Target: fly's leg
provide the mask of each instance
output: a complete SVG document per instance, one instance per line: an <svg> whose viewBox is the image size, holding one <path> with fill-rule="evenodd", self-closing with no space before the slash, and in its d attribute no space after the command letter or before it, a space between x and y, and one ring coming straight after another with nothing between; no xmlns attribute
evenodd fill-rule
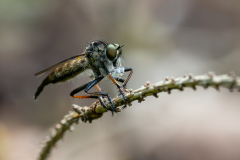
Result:
<svg viewBox="0 0 240 160"><path fill-rule="evenodd" d="M131 68L124 68L125 73L126 72L130 71L129 75L128 76L124 82L123 83L123 87L126 91L126 86L131 77L133 73L133 69Z"/></svg>
<svg viewBox="0 0 240 160"><path fill-rule="evenodd" d="M89 94L98 95L99 97L100 102L103 106L104 107L107 109L112 111L112 113L113 115L115 111L116 112L115 108L114 108L112 100L109 94L107 93L102 93L100 87L96 84L98 83L105 77L100 77L98 78L97 78L90 83L88 85L85 89L84 91ZM107 97L111 105L111 109L108 108L104 102L103 103L102 97ZM94 85L97 88L98 92L89 92L89 91Z"/></svg>
<svg viewBox="0 0 240 160"><path fill-rule="evenodd" d="M124 90L123 87L118 84L116 80L112 77L110 73L109 74L108 73L109 77L117 87L119 89L120 93L122 96L124 100L124 102L127 102L128 101L124 94ZM126 108L127 105L126 104L123 108L123 109Z"/></svg>
<svg viewBox="0 0 240 160"><path fill-rule="evenodd" d="M114 79L122 83L125 81L124 79L120 78L119 79L118 77Z"/></svg>
<svg viewBox="0 0 240 160"><path fill-rule="evenodd" d="M99 96L99 100L102 106L107 109L110 110L106 105L103 100L103 96ZM104 93L100 90L102 89L96 84L95 86L98 92ZM110 97L110 100L109 101L111 105L112 107L112 105L111 101L112 103L111 98L110 96L108 96L108 100L109 98ZM112 113L113 115L113 112Z"/></svg>
<svg viewBox="0 0 240 160"><path fill-rule="evenodd" d="M126 72L131 71L127 78L125 80L121 78L118 78L118 77L114 79L116 80L122 83L123 83L123 87L125 91L127 91L126 88L126 86L133 73L133 69L131 68L124 68L124 72Z"/></svg>
<svg viewBox="0 0 240 160"><path fill-rule="evenodd" d="M131 77L133 73L133 69L131 68L124 68L124 72L126 72L130 71L130 73L127 78L123 83L123 87L126 92L126 89L127 91L126 86ZM127 106L126 104L123 108L123 109L127 107Z"/></svg>
<svg viewBox="0 0 240 160"><path fill-rule="evenodd" d="M133 73L133 69L131 68L124 68L124 72L126 72L131 71L127 78L125 80L121 78L113 78L116 80L122 83L123 83L122 87L119 87L120 85L116 82L115 82L111 79L114 77L110 78L119 89L121 94L122 94L123 98L125 102L127 101L125 95L124 97L123 90L121 88L122 88L126 91L127 91L126 86ZM126 105L122 107L124 108L123 109L127 107L127 105Z"/></svg>
<svg viewBox="0 0 240 160"><path fill-rule="evenodd" d="M99 77L90 82L75 89L70 93L71 96L75 98L95 98L99 99L101 104L107 109L112 111L112 113L113 115L115 111L116 113L116 111L113 105L112 100L109 94L105 93L102 93L99 87L97 86L96 85L105 77ZM92 95L86 96L75 96L75 94L81 91L83 90L87 93ZM107 97L111 105L111 109L108 108L104 102L102 97ZM96 87L98 91L99 88L99 91L97 92L89 92L89 91L93 86L96 86Z"/></svg>

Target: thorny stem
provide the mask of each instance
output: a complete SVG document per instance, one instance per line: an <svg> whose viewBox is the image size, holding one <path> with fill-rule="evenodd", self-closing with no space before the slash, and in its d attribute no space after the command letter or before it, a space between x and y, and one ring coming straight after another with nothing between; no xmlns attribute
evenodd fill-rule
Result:
<svg viewBox="0 0 240 160"><path fill-rule="evenodd" d="M145 97L150 96L158 97L157 93L162 92L166 92L171 93L171 90L176 89L182 91L184 88L189 87L196 90L196 86L201 86L205 88L213 87L219 91L219 87L223 87L227 88L232 92L235 87L240 92L240 78L236 76L233 72L227 75L221 75L217 76L212 72L207 73L209 74L204 75L194 76L191 74L187 75L177 78L170 78L166 77L165 80L152 85L148 82L143 86L135 91L131 90L125 95L128 100L128 105L131 106L131 102L138 100L139 103L145 100ZM84 122L90 121L90 123L95 119L102 117L103 113L108 111L101 104L98 100L90 106L81 107L77 105L73 105L73 111L71 111L61 120L60 124L57 124L51 132L50 136L46 137L46 139L43 143L43 145L38 158L40 160L45 160L49 155L51 150L56 144L59 140L63 138L64 134L67 130L73 131L73 124L79 122L79 119ZM117 112L121 112L123 110L119 107L125 104L123 98L119 97L114 97L113 100L114 107L116 108ZM106 102L106 106L110 107L110 103Z"/></svg>

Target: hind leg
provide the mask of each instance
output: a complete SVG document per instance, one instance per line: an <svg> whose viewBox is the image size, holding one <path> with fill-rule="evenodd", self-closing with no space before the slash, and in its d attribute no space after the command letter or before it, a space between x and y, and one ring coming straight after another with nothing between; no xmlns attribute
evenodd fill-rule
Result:
<svg viewBox="0 0 240 160"><path fill-rule="evenodd" d="M77 88L70 93L71 96L75 98L97 98L99 99L101 104L107 109L112 111L112 113L113 115L115 111L116 113L116 111L113 105L112 100L109 94L107 93L103 93L100 88L97 84L98 83L105 77L99 77L90 82ZM111 105L111 109L108 108L104 102L102 97L107 97ZM75 94L81 91L83 90L87 93L92 95L82 96L75 96ZM93 86L97 86L96 87L98 91L99 92L89 92L89 91Z"/></svg>

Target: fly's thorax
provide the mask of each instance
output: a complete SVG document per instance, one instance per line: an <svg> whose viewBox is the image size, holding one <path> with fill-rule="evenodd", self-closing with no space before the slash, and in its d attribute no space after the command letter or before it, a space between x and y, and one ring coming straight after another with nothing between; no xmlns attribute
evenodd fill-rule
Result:
<svg viewBox="0 0 240 160"><path fill-rule="evenodd" d="M85 52L95 52L93 51L99 52L103 52L105 49L107 45L107 43L102 41L95 41L91 42L87 47L86 45Z"/></svg>
<svg viewBox="0 0 240 160"><path fill-rule="evenodd" d="M102 55L102 52L98 51L99 52L95 51L92 51L94 52L88 52L88 58L90 63L90 67L91 67L95 75L96 76L100 74L104 75L105 74L101 74L103 73L100 71L105 69L104 65L103 60L104 59Z"/></svg>
<svg viewBox="0 0 240 160"><path fill-rule="evenodd" d="M90 67L93 71L95 76L99 76L101 75L105 76L107 74L107 70L105 68L104 64L104 60L105 58L104 53L106 46L105 42L101 41L92 41L86 48L85 53L86 53L90 63Z"/></svg>
<svg viewBox="0 0 240 160"><path fill-rule="evenodd" d="M92 64L93 63L97 68L98 64L97 61L103 61L104 56L103 55L104 50L105 52L106 44L104 46L104 42L100 41L95 41L93 42L92 42L86 47L85 52L88 56L88 57Z"/></svg>

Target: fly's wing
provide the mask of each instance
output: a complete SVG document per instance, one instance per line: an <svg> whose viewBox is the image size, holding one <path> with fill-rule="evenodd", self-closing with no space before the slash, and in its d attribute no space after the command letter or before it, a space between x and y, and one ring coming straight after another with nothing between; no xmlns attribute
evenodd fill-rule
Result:
<svg viewBox="0 0 240 160"><path fill-rule="evenodd" d="M73 60L78 59L82 59L80 58L86 55L85 53L82 54L80 54L69 58L56 64L45 69L41 71L36 73L35 76L41 76L46 73L54 70L57 68L62 66L66 63Z"/></svg>

